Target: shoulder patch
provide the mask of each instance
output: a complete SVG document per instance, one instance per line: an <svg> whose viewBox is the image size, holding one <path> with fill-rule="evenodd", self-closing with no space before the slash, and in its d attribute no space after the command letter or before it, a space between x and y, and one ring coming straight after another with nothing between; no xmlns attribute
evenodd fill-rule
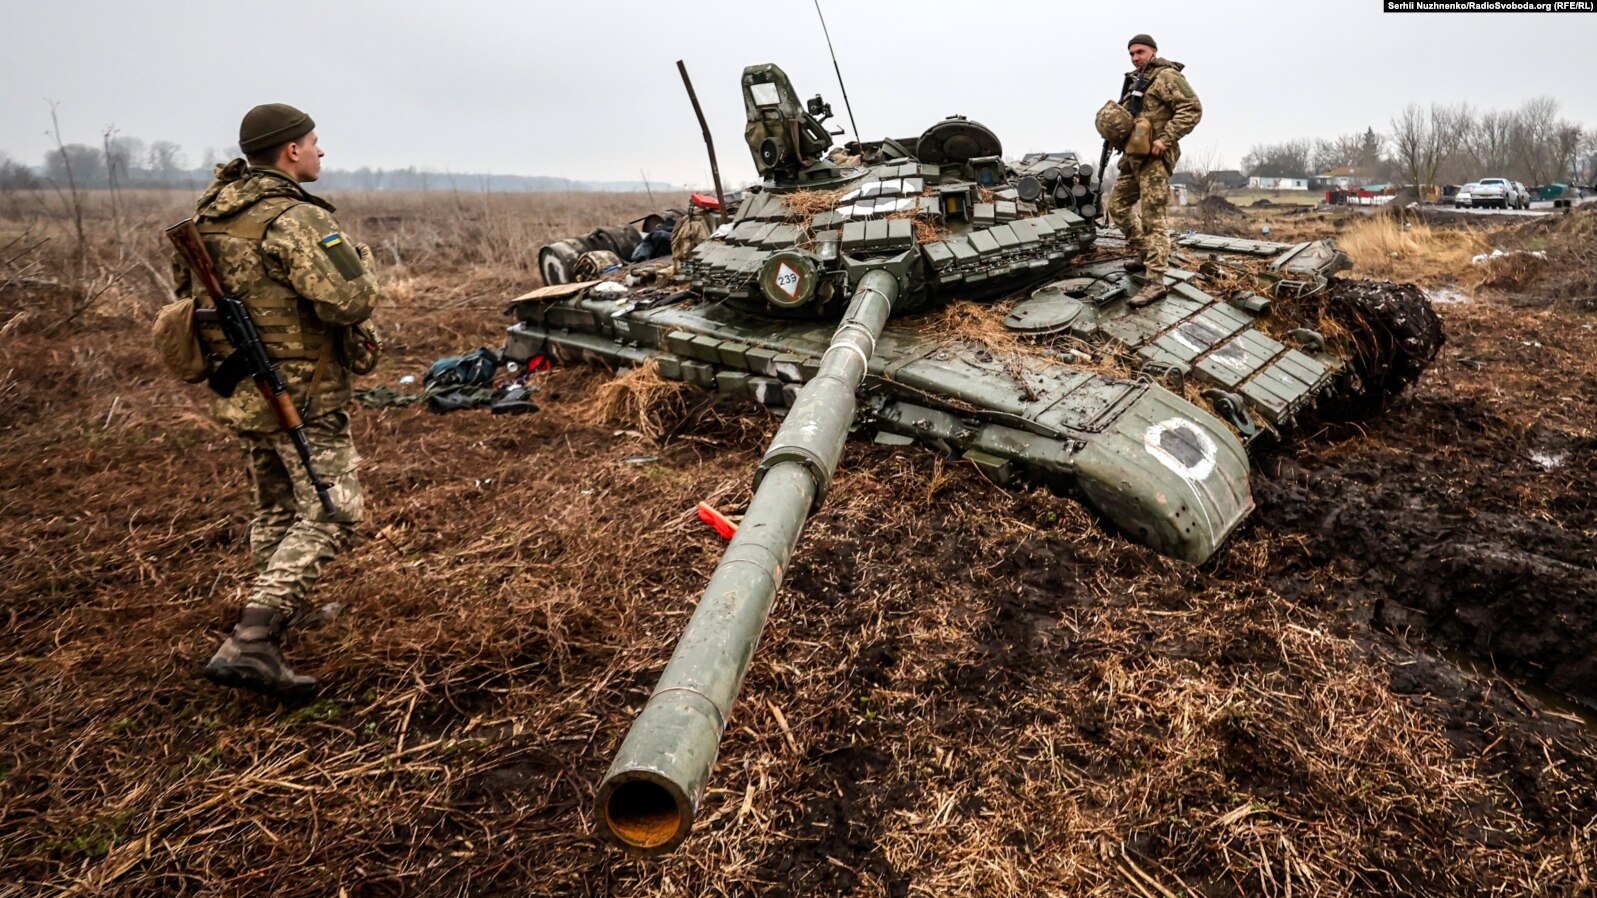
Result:
<svg viewBox="0 0 1597 898"><path fill-rule="evenodd" d="M365 273L364 266L357 252L343 238L340 232L335 232L320 239L319 243L338 272L347 280L357 279Z"/></svg>

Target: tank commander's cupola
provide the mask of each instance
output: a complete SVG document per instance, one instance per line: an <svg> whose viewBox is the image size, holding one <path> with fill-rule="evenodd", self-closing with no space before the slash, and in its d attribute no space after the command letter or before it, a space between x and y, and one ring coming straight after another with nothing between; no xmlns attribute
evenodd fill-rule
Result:
<svg viewBox="0 0 1597 898"><path fill-rule="evenodd" d="M823 123L832 116L831 107L818 94L802 106L784 71L773 63L746 67L741 80L747 116L746 140L760 174L779 185L805 186L837 180L841 175L838 167L824 158L833 145L832 135L843 132L828 132Z"/></svg>

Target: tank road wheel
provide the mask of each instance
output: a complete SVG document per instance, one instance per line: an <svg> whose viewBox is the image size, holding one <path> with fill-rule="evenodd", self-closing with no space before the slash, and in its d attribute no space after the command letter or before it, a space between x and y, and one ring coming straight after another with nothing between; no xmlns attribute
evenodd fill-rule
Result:
<svg viewBox="0 0 1597 898"><path fill-rule="evenodd" d="M1339 377L1341 383L1318 404L1319 414L1330 419L1352 420L1375 414L1412 383L1433 362L1445 340L1441 322L1425 295L1415 285L1335 278L1322 294L1324 314L1346 327L1352 342L1349 364Z"/></svg>

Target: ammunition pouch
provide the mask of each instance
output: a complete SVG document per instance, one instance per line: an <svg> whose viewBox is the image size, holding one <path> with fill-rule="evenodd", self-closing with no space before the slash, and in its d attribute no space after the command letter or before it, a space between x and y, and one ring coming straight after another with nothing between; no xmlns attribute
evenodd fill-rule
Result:
<svg viewBox="0 0 1597 898"><path fill-rule="evenodd" d="M1151 124L1146 117L1139 116L1134 120L1132 129L1123 146L1123 152L1129 156L1147 156L1151 154L1153 137Z"/></svg>
<svg viewBox="0 0 1597 898"><path fill-rule="evenodd" d="M191 296L168 304L158 312L152 331L154 344L163 362L170 371L188 383L198 383L211 375L212 365L194 322L195 301Z"/></svg>
<svg viewBox="0 0 1597 898"><path fill-rule="evenodd" d="M1112 146L1118 148L1123 147L1132 133L1134 125L1133 116L1119 103L1111 101L1105 103L1096 114L1095 123L1099 135Z"/></svg>

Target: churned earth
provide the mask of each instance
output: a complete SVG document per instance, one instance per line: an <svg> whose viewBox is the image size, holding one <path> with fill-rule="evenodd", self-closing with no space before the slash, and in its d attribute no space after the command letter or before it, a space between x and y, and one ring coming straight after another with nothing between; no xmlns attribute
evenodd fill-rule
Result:
<svg viewBox="0 0 1597 898"><path fill-rule="evenodd" d="M1041 491L1001 491L964 463L851 442L827 504L808 526L739 701L694 836L663 861L632 861L599 844L587 817L595 787L725 545L692 511L699 500L739 513L773 419L660 383L568 368L539 376L538 413L516 417L357 407L353 414L370 501L361 539L331 566L318 598L345 606L334 624L297 635L289 655L327 685L317 701L291 710L214 689L193 675L225 632L247 578L244 471L230 437L207 420L198 391L167 379L146 344L160 273L137 268L59 327L87 297L48 245L25 274L0 278L0 584L0 896L85 894L470 895L1587 895L1597 888L1597 740L1582 703L1597 700L1596 432L1597 319L1556 257L1506 290L1470 268L1447 285L1464 299L1439 306L1449 337L1436 364L1378 419L1299 430L1256 458L1256 515L1212 563L1192 569L1104 531L1077 502ZM391 354L372 381L392 386L436 357L500 342L502 299L535 282L529 259L493 269L473 256L487 240L515 246L642 214L642 196L574 213L553 198L406 200L347 197L348 228L378 246L392 303L383 316ZM134 250L158 261L152 230L182 204L145 197ZM1297 218L1276 228L1353 228L1357 222ZM1541 219L1521 241L1559 239Z"/></svg>

